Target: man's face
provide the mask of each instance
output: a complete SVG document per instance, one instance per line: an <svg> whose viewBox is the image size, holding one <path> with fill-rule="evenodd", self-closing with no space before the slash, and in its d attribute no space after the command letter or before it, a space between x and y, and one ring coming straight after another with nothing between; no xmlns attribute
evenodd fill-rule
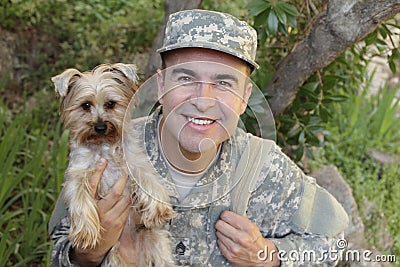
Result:
<svg viewBox="0 0 400 267"><path fill-rule="evenodd" d="M162 133L161 131L162 142L172 142L177 144L184 153L195 154L202 153L217 147L234 133L238 123L239 117L245 110L252 86L247 74L249 72L247 64L241 60L233 56L213 50L197 48L186 48L170 52L165 58L166 69L158 72L158 89L159 101L163 106Z"/></svg>

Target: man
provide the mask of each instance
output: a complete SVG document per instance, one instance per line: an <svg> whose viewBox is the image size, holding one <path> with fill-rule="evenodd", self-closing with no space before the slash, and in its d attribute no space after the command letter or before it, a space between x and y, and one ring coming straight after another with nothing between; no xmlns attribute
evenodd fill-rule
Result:
<svg viewBox="0 0 400 267"><path fill-rule="evenodd" d="M177 215L167 227L170 232L177 265L186 266L241 266L332 265L339 259L336 242L348 224L348 218L343 209L331 195L316 185L313 179L304 175L272 142L255 137L238 128L239 117L245 110L253 87L248 77L258 66L254 60L257 44L255 30L247 24L228 14L202 10L188 10L172 14L169 19L163 47L159 49L163 60L163 69L157 71L157 78L160 107L147 118L143 126L146 149L150 160L163 179ZM129 234L124 234L123 227L128 216L129 199L121 196L128 177L122 177L106 197L97 201L103 230L103 242L90 251L80 251L71 247L68 238L69 219L66 215L56 215L64 208L58 203L48 231L55 242L52 258L53 265L71 266L71 262L85 266L100 266L110 249L119 239L121 255L129 262L135 263L135 254L139 252ZM93 198L106 163L101 161L91 179Z"/></svg>

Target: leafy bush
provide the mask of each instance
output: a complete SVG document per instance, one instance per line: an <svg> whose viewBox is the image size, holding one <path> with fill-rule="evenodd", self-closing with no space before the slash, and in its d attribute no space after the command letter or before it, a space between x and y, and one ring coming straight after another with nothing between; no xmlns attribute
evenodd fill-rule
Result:
<svg viewBox="0 0 400 267"><path fill-rule="evenodd" d="M35 83L36 89L49 86L49 77L67 68L73 67L83 70L91 69L100 63L115 62L134 62L138 64L143 64L143 54L147 54L158 30L163 15L162 0L150 1L143 0L135 1L116 1L96 0L92 1L70 0L64 0L48 1L44 0L22 1L12 1L0 0L0 27L11 31L26 33L30 32L34 35L46 35L47 46L38 48L30 53L18 55L23 63L30 61L36 61L37 68L29 69L25 75L30 79L30 84ZM41 45L36 42L21 44L21 46L29 47ZM26 90L32 91L32 86L26 85ZM145 65L139 68L144 69Z"/></svg>
<svg viewBox="0 0 400 267"><path fill-rule="evenodd" d="M2 166L0 173L0 219L0 266L22 266L45 263L51 245L47 232L47 224L53 207L60 189L67 160L67 132L62 133L60 124L55 125L39 123L37 119L30 113L24 111L17 115L12 115L1 101L0 104L0 160ZM4 112L9 116L3 116Z"/></svg>
<svg viewBox="0 0 400 267"><path fill-rule="evenodd" d="M317 146L324 146L321 137L326 130L324 124L331 118L332 104L346 100L366 79L366 67L371 57L389 53L388 62L394 74L399 63L399 54L398 45L394 40L395 32L390 30L390 27L400 29L394 19L382 25L367 37L364 43L354 45L328 66L314 74L300 87L295 99L291 105L281 115L276 118L278 137L278 142L293 159L299 163L305 153L308 157L312 157L311 148ZM249 2L247 8L260 37L260 45L257 57L261 67L261 71L256 72L253 78L260 88L265 88L272 77L276 66L281 59L289 53L289 49L307 34L307 30L315 16L323 11L323 3L314 3L296 0L292 1L274 0L254 0ZM391 49L387 43L386 38L392 47Z"/></svg>
<svg viewBox="0 0 400 267"><path fill-rule="evenodd" d="M398 108L399 100L395 98L394 93L400 88L389 88L385 86L380 89L377 95L370 95L369 81L361 92L353 92L345 102L332 104L331 119L325 123L325 127L329 133L325 137L325 146L315 155L314 168L327 164L335 164L352 189L355 198L361 212L364 216L363 220L367 227L367 236L371 244L375 246L378 230L382 231L382 227L387 227L396 242L392 251L382 252L400 254L399 242L400 238L400 229L399 225L400 215L396 210L400 202L400 184L397 177L400 172L400 165L396 164L385 166L373 160L370 156L370 150L376 149L400 156L400 135L398 131L400 127L400 116L393 111ZM364 205L366 200L372 202L374 207L372 211ZM382 225L382 214L387 220L387 225Z"/></svg>

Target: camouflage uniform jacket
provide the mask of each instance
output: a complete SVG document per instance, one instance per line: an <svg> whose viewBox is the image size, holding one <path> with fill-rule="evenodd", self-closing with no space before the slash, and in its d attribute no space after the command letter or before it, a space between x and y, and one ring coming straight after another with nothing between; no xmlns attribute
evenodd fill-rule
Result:
<svg viewBox="0 0 400 267"><path fill-rule="evenodd" d="M312 214L305 217L300 215L303 225L322 225L323 230L319 229L316 233L299 226L298 220L299 214L311 209L309 205L318 205L317 199L304 199L306 188L315 184L314 179L306 175L274 144L268 155L270 158L262 168L247 206L247 217L258 226L263 236L273 241L278 249L287 252L281 255L281 266L300 266L321 265L330 266L334 265L338 258L338 254L327 254L330 250L336 251L336 239L342 237L342 233L347 223L347 216L339 212L339 221L344 221L339 230L330 231L331 222L326 220L325 214ZM166 177L165 185L178 216L172 220L166 227L171 232L173 249L176 255L176 261L179 266L231 266L221 254L216 243L214 225L221 211L230 208L230 180L237 164L237 160L249 142L249 138L257 138L238 129L231 139L224 142L218 159L198 182L192 191L183 201L179 203L179 195L172 183L165 162L160 154L156 133L157 129L158 113L147 118L145 135L147 152L152 162L162 177ZM52 266L78 266L71 263L69 259L70 243L68 239L69 220L66 216L57 220L54 228L50 227L49 231L54 244L52 256ZM317 210L329 213L332 209L330 205L341 210L341 206L333 198L333 202ZM301 252L314 251L316 258L311 261L305 257L301 258ZM330 194L319 187L317 189L326 194Z"/></svg>

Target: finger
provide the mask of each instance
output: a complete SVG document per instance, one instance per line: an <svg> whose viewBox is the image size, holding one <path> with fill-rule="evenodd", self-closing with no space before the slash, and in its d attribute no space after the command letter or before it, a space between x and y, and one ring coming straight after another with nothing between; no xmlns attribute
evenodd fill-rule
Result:
<svg viewBox="0 0 400 267"><path fill-rule="evenodd" d="M125 173L123 173L119 179L116 182L111 190L115 192L116 196L121 196L123 193L125 189L127 181L128 181L128 175Z"/></svg>
<svg viewBox="0 0 400 267"><path fill-rule="evenodd" d="M232 226L226 222L222 220L220 220L216 223L215 227L217 231L223 235L233 241L232 242L232 243L242 247L247 248L256 242L256 240L262 235L258 233L260 232L259 231L257 227L257 231L244 231L236 228Z"/></svg>
<svg viewBox="0 0 400 267"><path fill-rule="evenodd" d="M103 240L111 245L115 243L120 237L126 223L129 214L132 209L130 208L129 203L128 197L122 197L114 207L114 208L103 214L100 213L100 217L102 229L102 236Z"/></svg>
<svg viewBox="0 0 400 267"><path fill-rule="evenodd" d="M227 223L237 229L243 230L247 228L250 221L249 221L247 217L242 216L231 211L225 211L221 214L220 218Z"/></svg>
<svg viewBox="0 0 400 267"><path fill-rule="evenodd" d="M238 247L234 241L232 239L218 231L217 230L216 235L217 237L220 242L222 242L225 247L232 251L233 249Z"/></svg>
<svg viewBox="0 0 400 267"><path fill-rule="evenodd" d="M132 209L129 205L128 208L127 208L121 213L119 217L122 221L124 224L124 226L120 234L120 235L122 234L126 224L126 222L128 219L131 213ZM129 228L130 232L132 228ZM130 227L131 223L131 221L129 224Z"/></svg>
<svg viewBox="0 0 400 267"><path fill-rule="evenodd" d="M226 246L221 240L217 240L218 247L223 255L229 260L232 260L233 256L229 250Z"/></svg>
<svg viewBox="0 0 400 267"><path fill-rule="evenodd" d="M123 196L125 197L121 197L112 208L107 211L107 216L111 218L120 218L124 220L122 221L126 221L127 216L131 210L131 202L129 197L127 196Z"/></svg>
<svg viewBox="0 0 400 267"><path fill-rule="evenodd" d="M123 211L120 215L120 219L121 217L123 221L126 221L128 219L129 215L131 212L132 211L130 203L130 199L129 197L125 197L127 205L123 205L124 209L123 207Z"/></svg>
<svg viewBox="0 0 400 267"><path fill-rule="evenodd" d="M123 226L119 229L114 229L117 230L116 234L117 234L119 238L120 236L123 232L127 220L132 210L129 204L130 203L129 199L127 202L128 197L123 197L114 207L114 208L109 211L107 215L107 216L113 220L117 220L120 222L116 225Z"/></svg>
<svg viewBox="0 0 400 267"><path fill-rule="evenodd" d="M238 256L235 251L233 251L225 245L222 241L218 240L217 243L220 250L223 255L229 262L234 264L236 266L247 266L243 264L247 262L245 261Z"/></svg>
<svg viewBox="0 0 400 267"><path fill-rule="evenodd" d="M216 224L215 225L216 230L220 232L224 235L230 237L234 237L240 234L240 230L232 226L228 223L223 220L218 220Z"/></svg>
<svg viewBox="0 0 400 267"><path fill-rule="evenodd" d="M115 183L108 194L105 197L98 201L98 205L100 210L102 210L106 212L116 205L116 204L120 199L125 188L128 177L128 175L127 174L123 174Z"/></svg>
<svg viewBox="0 0 400 267"><path fill-rule="evenodd" d="M96 164L94 172L89 178L89 188L90 194L94 199L96 196L97 189L104 170L107 164L107 161L103 158L101 158Z"/></svg>

